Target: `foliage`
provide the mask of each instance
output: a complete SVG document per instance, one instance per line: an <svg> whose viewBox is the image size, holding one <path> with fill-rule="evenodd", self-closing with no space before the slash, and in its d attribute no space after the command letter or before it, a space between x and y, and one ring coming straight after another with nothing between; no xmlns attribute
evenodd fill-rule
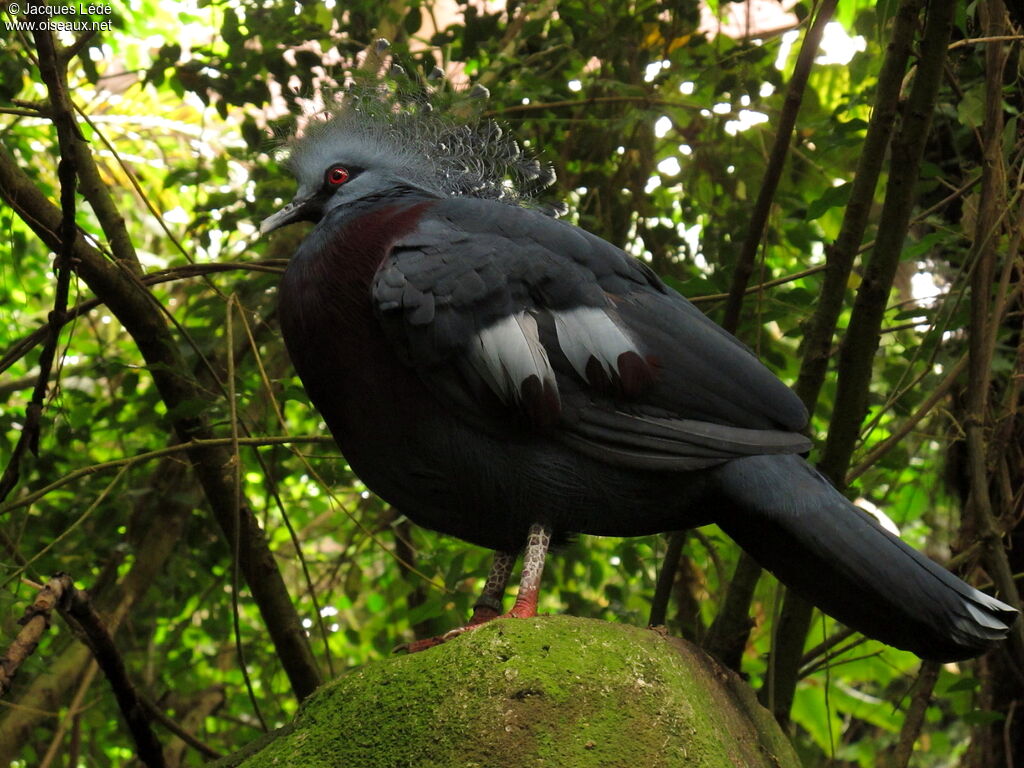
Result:
<svg viewBox="0 0 1024 768"><path fill-rule="evenodd" d="M17 634L16 618L51 574L68 571L108 615L130 674L144 694L213 749L226 753L255 736L261 724L281 725L296 711L293 682L235 557L237 548L210 498L211 480L198 481L181 452L149 457L202 423L211 437L324 435L276 336L275 285L301 231L258 240L257 223L290 197L294 187L273 153L278 137L331 86L387 62L372 41L387 36L406 69L423 75L436 66L490 88L489 113L554 165L573 220L649 262L672 284L716 317L760 187L799 40L778 33L747 40L703 33L697 2L545 0L532 4L419 2L279 3L273 0L164 5L148 1L114 6L112 30L92 37L69 64L70 93L103 187L122 218L142 274L167 276L147 288L173 340L175 364L155 363L106 298L62 327L37 447L19 460L20 482L1 504L3 642ZM985 584L975 527L961 523L971 484L964 438L969 397L966 376L950 379L972 335L970 276L977 256L987 76L979 4L959 11L943 84L871 384L869 410L853 462L856 493L884 510L910 542ZM462 624L487 571L489 553L415 527L367 491L328 441L233 446L241 500L255 515L327 678L388 653L395 645ZM815 64L754 274L755 283L791 278L748 296L738 333L788 383L801 371L803 333L821 293L826 253L840 230L893 22L893 6L843 2L839 22L865 45L848 63ZM794 737L807 765L870 765L897 741L919 662L911 655L867 641L834 658L808 657L793 707ZM132 748L112 695L86 671L87 656L67 624L56 620L7 699L18 706L0 712L0 759L40 765L49 750L69 751L80 764L130 764ZM1019 175L1022 167L1019 43L1006 43L1015 60L1003 82L1004 215L985 236L995 247L1004 311L992 331L990 409L983 415L996 451L990 463L1000 526L1009 529L1021 509L1020 422L1014 420L1021 372ZM35 385L45 323L56 299L53 251L8 197L0 211L0 466L11 466ZM666 543L659 537L577 540L549 561L541 610L644 625ZM53 122L32 106L48 99L32 34L12 31L0 41L0 137L7 154L47 200L58 202L61 149ZM917 766L975 764L1006 699L990 683L997 661L944 667L918 743ZM689 535L669 614L670 630L699 641L719 611L739 551L711 526ZM743 657L743 671L756 689L765 683L780 589L763 577L751 605L756 624ZM110 265L131 272L91 191L82 190L75 223ZM834 364L813 413L812 434L823 440L835 415ZM185 372L198 383L193 394L169 403L163 380ZM97 291L79 269L71 278L71 306L93 299ZM807 640L808 651L837 630L831 619L820 617ZM849 279L836 342L843 338L860 270Z"/></svg>

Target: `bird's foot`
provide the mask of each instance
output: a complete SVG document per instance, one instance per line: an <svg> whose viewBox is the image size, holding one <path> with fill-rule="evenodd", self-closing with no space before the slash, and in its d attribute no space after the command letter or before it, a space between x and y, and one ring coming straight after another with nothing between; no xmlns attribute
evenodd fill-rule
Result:
<svg viewBox="0 0 1024 768"><path fill-rule="evenodd" d="M451 630L441 635L414 641L397 646L393 652L416 653L434 647L450 640L468 631L476 628L496 618L503 618L509 614L499 616L498 611L490 607L477 605L474 609L472 616L466 625Z"/></svg>
<svg viewBox="0 0 1024 768"><path fill-rule="evenodd" d="M495 619L518 618L530 618L536 616L536 603L527 601L521 604L518 600L508 612L500 614L492 608L483 606L477 606L469 622L464 626L453 629L439 636L414 641L397 646L393 652L417 653L444 643L468 631L475 629Z"/></svg>
<svg viewBox="0 0 1024 768"><path fill-rule="evenodd" d="M410 654L423 651L445 642L450 632L444 635L423 639L401 644L392 649L392 653L406 653Z"/></svg>
<svg viewBox="0 0 1024 768"><path fill-rule="evenodd" d="M531 618L537 616L536 605L535 601L531 604L520 604L518 600L509 611L502 614L495 618Z"/></svg>

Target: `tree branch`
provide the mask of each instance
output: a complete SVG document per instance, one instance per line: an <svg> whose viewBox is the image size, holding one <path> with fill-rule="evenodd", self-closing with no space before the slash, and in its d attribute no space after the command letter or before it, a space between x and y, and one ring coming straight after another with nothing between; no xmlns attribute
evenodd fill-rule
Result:
<svg viewBox="0 0 1024 768"><path fill-rule="evenodd" d="M96 606L106 616L109 632L115 634L131 610L139 603L173 553L180 550L181 535L200 497L197 485L188 483L186 467L176 456L167 458L153 467L147 487L150 492L136 498L131 519L145 519L139 541L132 548L135 555L127 573L105 591L101 586L91 593ZM79 643L74 643L47 659L45 671L20 688L18 697L0 712L0 765L5 765L23 756L24 745L39 725L51 719L50 713L67 705L67 715L57 728L53 739L58 742L66 719L76 717L79 709L74 703L66 704L66 692L81 684L83 673L90 668L88 648Z"/></svg>
<svg viewBox="0 0 1024 768"><path fill-rule="evenodd" d="M760 189L752 211L749 227L735 265L725 307L722 326L734 334L738 327L742 305L754 267L757 252L761 244L774 196L781 178L804 92L826 25L831 18L837 4L836 0L824 0L805 36L788 86L778 128ZM746 552L741 552L723 607L715 617L705 642L706 650L737 671L753 624L749 617L750 604L762 569Z"/></svg>
<svg viewBox="0 0 1024 768"><path fill-rule="evenodd" d="M137 748L137 756L148 768L164 768L163 750L150 725L150 719L129 677L122 657L117 649L110 632L93 608L86 593L77 590L69 576L62 576L64 591L59 602L66 614L76 622L83 632L96 660L114 693Z"/></svg>
<svg viewBox="0 0 1024 768"><path fill-rule="evenodd" d="M954 4L948 0L935 0L929 5L921 56L903 121L893 141L891 165L885 198L878 226L879 233L854 304L849 327L840 350L835 413L839 414L831 424L820 469L840 487L866 413L873 359L878 347L883 316L904 243L915 199L915 187L942 75L945 52L951 29Z"/></svg>
<svg viewBox="0 0 1024 768"><path fill-rule="evenodd" d="M658 575L649 618L649 626L662 626L666 624L667 608L686 536L686 531L673 531L668 535L666 551L662 561L662 566Z"/></svg>
<svg viewBox="0 0 1024 768"><path fill-rule="evenodd" d="M892 33L879 74L874 105L838 236L827 252L824 281L803 339L803 356L795 390L810 412L814 410L826 373L836 327L844 302L850 274L864 236L878 181L896 117L901 86L906 69L923 0L903 0L896 13Z"/></svg>
<svg viewBox="0 0 1024 768"><path fill-rule="evenodd" d="M941 667L940 663L927 661L922 663L915 683L913 696L902 726L899 740L895 747L889 762L889 768L906 768L913 753L913 747L920 733L931 698Z"/></svg>
<svg viewBox="0 0 1024 768"><path fill-rule="evenodd" d="M61 156L58 166L61 208L60 233L63 243L55 262L57 276L53 308L50 313L46 330L46 340L40 354L38 375L21 434L0 480L0 504L16 486L20 477L20 464L26 448L37 456L42 416L51 373L67 308L71 273L72 241L75 231L77 168L73 156L73 146L80 137L73 119L69 114L61 111L60 106L68 99L52 32L35 32L40 55L40 70L47 87L56 123Z"/></svg>
<svg viewBox="0 0 1024 768"><path fill-rule="evenodd" d="M77 233L74 245L77 272L99 298L104 301L132 337L146 363L169 413L181 412L180 405L200 403L212 406L214 401L199 384L182 359L178 347L152 297L133 272L107 260ZM304 700L320 683L320 675L303 629L262 530L248 503L242 504L240 530L243 573L297 697ZM51 249L61 248L58 232L60 213L31 182L4 147L0 146L0 195ZM230 469L230 452L222 446L195 446L188 453L214 515L227 538L234 527L234 492ZM173 425L179 441L206 440L214 437L201 415L175 417Z"/></svg>
<svg viewBox="0 0 1024 768"><path fill-rule="evenodd" d="M0 699L9 691L13 680L19 668L34 652L40 640L51 623L52 613L58 602L63 590L62 583L56 578L50 580L39 592L18 623L23 627L0 659Z"/></svg>
<svg viewBox="0 0 1024 768"><path fill-rule="evenodd" d="M743 653L746 647L754 622L750 615L750 608L756 587L762 572L760 565L744 551L741 551L738 563L730 581L724 602L714 620L702 645L706 651L730 668L740 672Z"/></svg>
<svg viewBox="0 0 1024 768"><path fill-rule="evenodd" d="M942 75L955 5L951 0L933 0L929 5L920 59L904 118L892 142L890 171L875 245L865 269L865 274L855 300L849 327L841 347L838 368L838 384L833 418L819 467L840 490L866 413L874 358L879 342L883 317L908 228L915 199L915 187ZM775 687L772 698L773 712L781 723L788 722L801 657L814 606L792 592L787 592L774 649ZM817 395L814 378L809 375L804 378L804 396ZM851 223L849 235L852 243L855 233ZM851 247L855 250L860 240L859 235ZM903 17L903 24L909 23L909 17Z"/></svg>
<svg viewBox="0 0 1024 768"><path fill-rule="evenodd" d="M1020 606L1020 598L997 524L989 490L991 479L988 461L987 432L991 425L988 400L991 383L991 363L996 342L995 327L1000 318L993 311L992 291L995 273L996 249L1001 220L1006 206L1004 198L1005 172L1002 150L1003 132L1003 77L1007 56L1003 43L1005 9L1002 0L987 0L978 6L990 41L985 44L986 90L985 117L982 127L983 145L983 164L980 197L971 252L972 259L967 406L966 433L970 490L967 506L983 549L984 559L1001 595L1012 605ZM1019 620L1013 627L1010 638L1018 666L1024 669L1024 626Z"/></svg>
<svg viewBox="0 0 1024 768"><path fill-rule="evenodd" d="M786 93L784 104L779 119L777 132L756 202L751 212L750 224L734 268L729 294L724 312L723 327L733 333L738 326L744 293L754 268L756 255L761 244L776 189L779 184L806 86L826 25L833 15L838 0L822 0L817 13L804 38Z"/></svg>

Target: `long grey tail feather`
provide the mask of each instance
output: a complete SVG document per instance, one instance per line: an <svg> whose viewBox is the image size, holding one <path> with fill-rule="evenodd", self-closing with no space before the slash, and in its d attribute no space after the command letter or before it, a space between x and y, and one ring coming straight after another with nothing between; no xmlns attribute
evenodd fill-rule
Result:
<svg viewBox="0 0 1024 768"><path fill-rule="evenodd" d="M854 506L802 459L790 454L737 459L715 469L716 483L725 505L717 520L724 531L783 583L844 624L871 637L930 660L951 661L977 656L1006 635L1019 614L1015 609L975 589L883 529L874 519Z"/></svg>

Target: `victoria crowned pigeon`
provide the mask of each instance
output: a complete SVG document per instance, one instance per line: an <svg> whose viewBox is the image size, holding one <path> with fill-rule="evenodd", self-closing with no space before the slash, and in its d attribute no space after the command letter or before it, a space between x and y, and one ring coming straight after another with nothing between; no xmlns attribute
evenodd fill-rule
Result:
<svg viewBox="0 0 1024 768"><path fill-rule="evenodd" d="M808 417L802 402L739 342L664 283L643 261L532 204L529 191L544 188L552 176L491 121L467 125L426 110L374 108L365 99L331 112L290 144L287 164L300 183L295 199L262 223L263 233L298 220L317 222L290 262L280 286L280 324L295 369L350 465L367 486L418 524L497 551L492 571L469 625L497 616L512 564L524 552L522 583L510 617L534 616L545 552L571 535L635 536L715 523L785 584L855 630L928 659L952 660L975 656L1006 635L1018 612L965 583L891 534L853 505L801 457L811 446L803 433Z"/></svg>

